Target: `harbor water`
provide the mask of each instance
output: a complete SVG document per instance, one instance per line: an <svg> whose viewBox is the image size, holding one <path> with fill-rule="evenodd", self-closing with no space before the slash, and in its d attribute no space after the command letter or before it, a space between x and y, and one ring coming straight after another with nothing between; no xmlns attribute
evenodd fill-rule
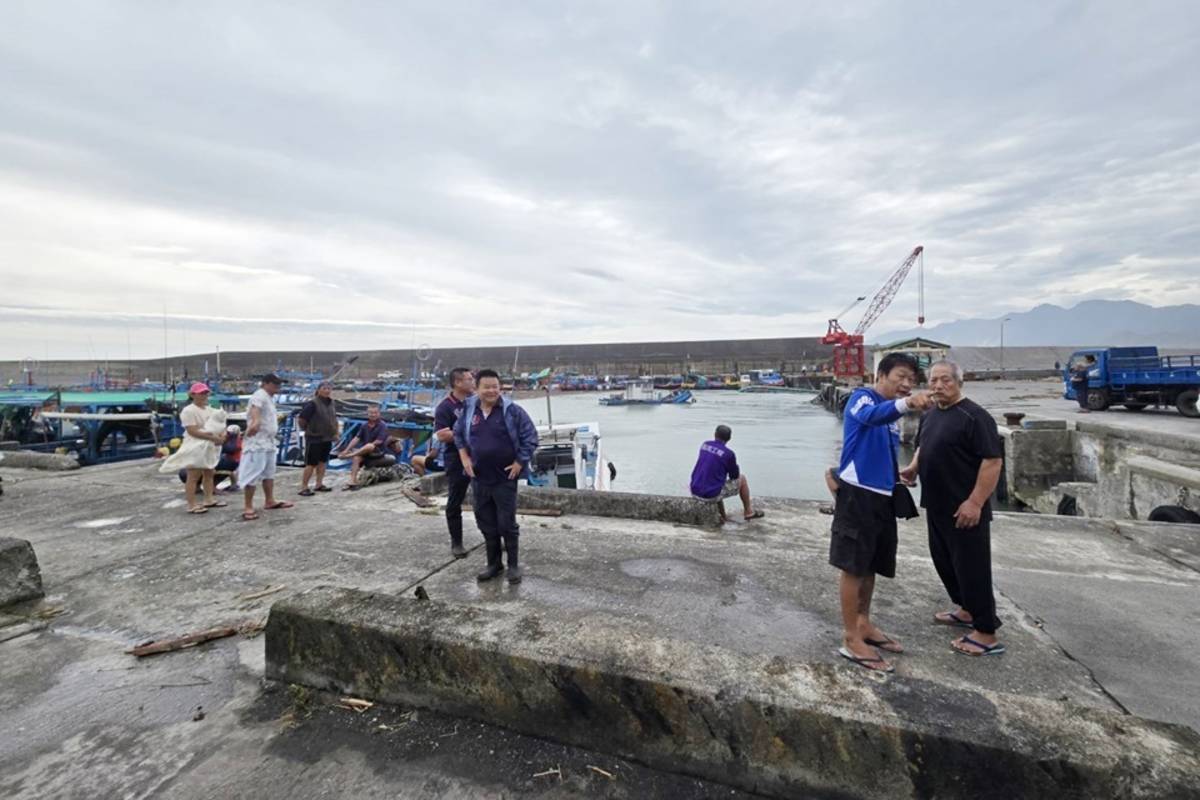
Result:
<svg viewBox="0 0 1200 800"><path fill-rule="evenodd" d="M754 495L817 500L829 500L823 477L824 470L835 463L840 448L841 422L835 415L810 402L814 394L757 394L728 391L700 391L693 405L625 406L600 406L598 392L552 393L550 403L555 424L598 422L603 439L604 456L616 466L618 476L612 488L616 491L687 495L690 475L701 443L712 438L716 425L727 424L733 431L730 443ZM539 425L547 423L547 402L544 396L517 400Z"/></svg>

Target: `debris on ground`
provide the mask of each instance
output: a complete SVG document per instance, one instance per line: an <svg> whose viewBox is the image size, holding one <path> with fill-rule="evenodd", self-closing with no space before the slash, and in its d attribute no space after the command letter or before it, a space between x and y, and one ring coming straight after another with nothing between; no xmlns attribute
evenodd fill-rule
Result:
<svg viewBox="0 0 1200 800"><path fill-rule="evenodd" d="M336 704L338 707L354 711L357 713L362 713L370 709L375 705L373 702L357 698L349 697L342 697Z"/></svg>
<svg viewBox="0 0 1200 800"><path fill-rule="evenodd" d="M172 639L162 640L150 640L134 647L124 652L140 658L146 656L175 651L196 646L209 641L236 635L239 630L231 627L220 627Z"/></svg>
<svg viewBox="0 0 1200 800"><path fill-rule="evenodd" d="M611 780L615 780L615 775L597 766L591 765L587 765L588 769L589 769Z"/></svg>
<svg viewBox="0 0 1200 800"><path fill-rule="evenodd" d="M250 601L259 599L281 591L286 588L286 583L273 586L269 586L264 590L248 594L242 594L236 598L241 601Z"/></svg>

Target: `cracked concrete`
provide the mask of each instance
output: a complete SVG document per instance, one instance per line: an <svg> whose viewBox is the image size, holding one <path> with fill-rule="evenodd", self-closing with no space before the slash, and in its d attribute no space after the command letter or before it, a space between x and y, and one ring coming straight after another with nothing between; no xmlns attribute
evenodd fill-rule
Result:
<svg viewBox="0 0 1200 800"><path fill-rule="evenodd" d="M521 613L520 636L546 642L556 616L580 621L617 619L634 635L686 645L696 635L781 675L794 670L872 682L836 658L837 618L831 570L824 565L828 521L812 504L766 501L766 520L714 529L595 517L522 518L527 577L521 587L478 587L471 578L482 556L451 562L441 518L421 513L389 485L301 500L296 510L267 513L259 523L240 523L235 505L196 517L183 514L179 483L145 465L126 464L55 475L0 468L6 487L0 533L30 540L38 551L47 598L16 609L27 614L62 607L46 628L0 643L0 794L6 797L150 796L292 798L334 796L712 797L732 792L725 786L641 767L627 760L424 711L414 723L410 709L378 706L363 716L332 708L319 696L303 711L283 687L264 681L263 639L237 637L140 662L122 653L130 644L221 624L263 621L271 604L324 583L388 595L423 580L435 602ZM1001 515L995 527L996 569L1008 656L980 661L953 655L947 644L953 631L928 624L928 616L945 602L925 552L921 524L903 526L899 580L880 585L879 620L910 647L891 686L932 680L955 698L997 692L1104 712L1119 710L1092 679L1121 704L1143 716L1200 726L1190 645L1178 637L1177 625L1196 626L1196 542L1170 526L1122 523ZM562 784L531 776L557 763L566 769ZM251 602L238 597L280 583L285 590ZM285 486L295 475L282 472L280 495L294 500ZM587 768L590 763L619 777L611 781ZM191 721L199 705L206 718Z"/></svg>

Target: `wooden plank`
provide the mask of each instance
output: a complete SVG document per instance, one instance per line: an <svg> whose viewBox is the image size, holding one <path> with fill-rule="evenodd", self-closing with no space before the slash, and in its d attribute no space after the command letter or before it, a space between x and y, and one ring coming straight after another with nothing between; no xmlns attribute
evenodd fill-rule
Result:
<svg viewBox="0 0 1200 800"><path fill-rule="evenodd" d="M157 641L151 641L127 650L126 653L139 657L170 652L195 646L204 642L236 635L238 629L230 627L220 627L172 639Z"/></svg>
<svg viewBox="0 0 1200 800"><path fill-rule="evenodd" d="M435 504L432 500L424 495L410 488L404 488L401 493L420 508L429 508Z"/></svg>

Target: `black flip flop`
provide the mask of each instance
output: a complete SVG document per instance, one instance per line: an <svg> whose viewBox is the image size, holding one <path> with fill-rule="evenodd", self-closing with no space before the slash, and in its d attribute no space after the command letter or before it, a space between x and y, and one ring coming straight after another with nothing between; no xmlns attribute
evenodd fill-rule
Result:
<svg viewBox="0 0 1200 800"><path fill-rule="evenodd" d="M329 486L322 485L315 487L315 492L331 492L332 490Z"/></svg>
<svg viewBox="0 0 1200 800"><path fill-rule="evenodd" d="M870 658L861 658L856 656L845 647L840 647L837 651L839 655L861 667L875 672L888 673L894 672L894 667L889 663L880 657ZM881 664L885 666L877 667L868 666L871 664Z"/></svg>
<svg viewBox="0 0 1200 800"><path fill-rule="evenodd" d="M884 633L884 638L879 640L870 638L864 638L864 641L867 645L879 648L887 652L898 655L903 653L903 646L898 642ZM887 645L892 645L902 648L899 650L888 649Z"/></svg>
<svg viewBox="0 0 1200 800"><path fill-rule="evenodd" d="M298 496L309 497L314 496L315 492L312 489L306 488L298 492Z"/></svg>
<svg viewBox="0 0 1200 800"><path fill-rule="evenodd" d="M766 515L762 510L756 510L749 516L744 516L743 519L745 521L750 521L756 519L762 518Z"/></svg>

